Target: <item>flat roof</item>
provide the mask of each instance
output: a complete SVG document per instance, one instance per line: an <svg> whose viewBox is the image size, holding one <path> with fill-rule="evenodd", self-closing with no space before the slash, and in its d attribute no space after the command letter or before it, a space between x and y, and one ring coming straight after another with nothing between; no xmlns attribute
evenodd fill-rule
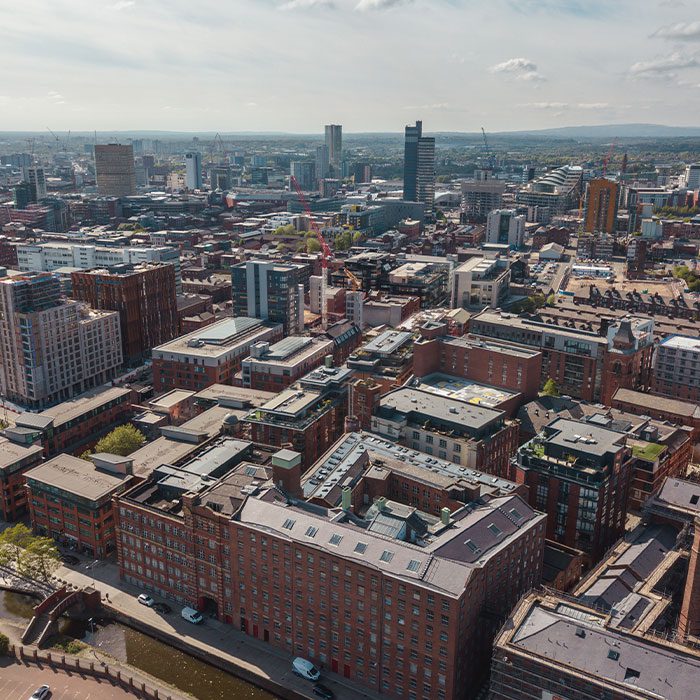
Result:
<svg viewBox="0 0 700 700"><path fill-rule="evenodd" d="M39 455L43 452L43 448L41 444L25 445L15 443L5 438L0 437L0 471L14 465L19 461L35 455Z"/></svg>
<svg viewBox="0 0 700 700"><path fill-rule="evenodd" d="M408 332L397 331L393 330L387 330L359 348L365 352L377 354L383 356L389 356L411 340L412 334Z"/></svg>
<svg viewBox="0 0 700 700"><path fill-rule="evenodd" d="M700 483L668 477L658 494L656 495L655 500L686 510L700 514Z"/></svg>
<svg viewBox="0 0 700 700"><path fill-rule="evenodd" d="M321 396L321 392L311 390L287 389L278 394L272 399L260 407L261 410L286 415L292 418L298 415L307 409L319 400Z"/></svg>
<svg viewBox="0 0 700 700"><path fill-rule="evenodd" d="M52 459L31 469L25 473L25 478L31 481L35 481L65 492L96 502L114 493L130 481L130 475L114 474L97 470L93 463L67 454L60 454Z"/></svg>
<svg viewBox="0 0 700 700"><path fill-rule="evenodd" d="M260 406L273 398L276 393L220 384L214 384L198 392L194 396L194 400L211 401L218 402L222 406L228 403L240 404L241 408L252 406Z"/></svg>
<svg viewBox="0 0 700 700"><path fill-rule="evenodd" d="M450 397L446 394L405 387L394 390L380 399L381 409L392 409L405 414L414 412L444 422L458 424L464 427L468 432L477 431L504 417L503 411L481 406L472 402L468 402Z"/></svg>
<svg viewBox="0 0 700 700"><path fill-rule="evenodd" d="M601 427L589 422L584 422L563 418L553 420L547 427L549 433L550 429L553 434L545 439L547 443L569 450L573 449L598 456L616 452L625 444L627 435Z"/></svg>
<svg viewBox="0 0 700 700"><path fill-rule="evenodd" d="M507 390L442 373L434 373L414 380L411 386L418 390L488 408L496 408L506 401L519 395Z"/></svg>
<svg viewBox="0 0 700 700"><path fill-rule="evenodd" d="M654 409L683 416L696 417L700 418L700 406L696 403L688 402L672 398L649 394L624 388L618 388L613 397L613 400L617 400L645 408Z"/></svg>
<svg viewBox="0 0 700 700"><path fill-rule="evenodd" d="M194 396L195 392L181 389L175 389L149 402L149 405L153 408L169 409L178 404Z"/></svg>
<svg viewBox="0 0 700 700"><path fill-rule="evenodd" d="M681 335L671 335L661 340L659 344L667 348L693 352L700 352L700 338Z"/></svg>
<svg viewBox="0 0 700 700"><path fill-rule="evenodd" d="M441 341L449 345L454 345L459 347L474 348L480 348L518 357L531 358L540 354L540 350L531 349L506 341L500 341L480 336L465 335L460 337L448 336L442 336Z"/></svg>

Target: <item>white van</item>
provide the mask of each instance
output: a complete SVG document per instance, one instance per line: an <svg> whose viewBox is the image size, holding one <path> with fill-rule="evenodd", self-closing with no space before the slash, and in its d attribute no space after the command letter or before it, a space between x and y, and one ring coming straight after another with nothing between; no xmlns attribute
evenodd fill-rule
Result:
<svg viewBox="0 0 700 700"><path fill-rule="evenodd" d="M292 669L295 675L310 681L317 681L320 676L319 670L309 661L300 657L296 657L292 663Z"/></svg>
<svg viewBox="0 0 700 700"><path fill-rule="evenodd" d="M193 608L189 607L184 607L181 612L181 615L184 619L193 624L200 624L204 621L202 616L200 612Z"/></svg>

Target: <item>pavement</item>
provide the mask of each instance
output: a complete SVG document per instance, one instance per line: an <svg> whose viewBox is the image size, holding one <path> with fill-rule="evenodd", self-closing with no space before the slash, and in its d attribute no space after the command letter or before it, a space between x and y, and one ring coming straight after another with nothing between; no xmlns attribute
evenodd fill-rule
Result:
<svg viewBox="0 0 700 700"><path fill-rule="evenodd" d="M244 668L258 677L265 678L297 692L308 698L317 698L311 693L312 684L294 675L291 670L292 657L283 650L262 641L252 638L229 625L208 617L202 625L194 626L181 618L177 603L153 596L156 602L167 602L174 610L165 616L137 602L137 596L144 591L120 580L117 565L110 561L101 561L97 563L81 557L81 563L74 566L61 566L55 573L56 578L79 587L93 586L101 591L104 604L112 607L122 614L165 634L187 642L211 658L219 658ZM333 690L338 700L379 700L380 695L323 668L321 682Z"/></svg>
<svg viewBox="0 0 700 700"><path fill-rule="evenodd" d="M51 689L50 700L134 700L135 695L127 691L112 685L107 681L82 676L74 672L69 673L46 666L42 668L27 664L7 660L0 662L0 699L5 700L27 700L38 687L44 684L49 685Z"/></svg>

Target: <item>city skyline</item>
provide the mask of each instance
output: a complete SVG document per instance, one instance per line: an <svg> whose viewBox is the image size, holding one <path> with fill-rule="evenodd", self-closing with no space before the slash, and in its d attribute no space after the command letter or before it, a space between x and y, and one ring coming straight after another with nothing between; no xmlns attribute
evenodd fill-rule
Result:
<svg viewBox="0 0 700 700"><path fill-rule="evenodd" d="M581 124L647 122L690 125L700 100L700 23L686 20L696 3L671 0L641 4L626 0L615 4L569 0L500 0L483 7L468 0L260 0L241 7L237 1L222 7L205 0L195 11L182 2L145 4L136 0L97 3L35 1L14 10L0 29L0 55L15 67L0 91L5 130L95 130L158 129L190 131L279 131L309 133L325 123L341 122L348 133L394 131L421 117L433 131L477 131L483 123L490 132ZM348 101L349 89L360 76L364 100ZM335 34L356 51L333 49ZM616 47L614 51L600 52L596 46Z"/></svg>

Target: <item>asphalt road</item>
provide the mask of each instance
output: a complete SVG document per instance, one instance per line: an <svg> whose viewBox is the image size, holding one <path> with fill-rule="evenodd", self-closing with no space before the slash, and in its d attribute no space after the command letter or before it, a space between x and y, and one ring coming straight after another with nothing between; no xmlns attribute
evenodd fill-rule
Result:
<svg viewBox="0 0 700 700"><path fill-rule="evenodd" d="M0 699L5 700L28 700L36 689L43 684L49 685L52 691L49 700L134 700L135 695L113 686L108 682L80 676L74 673L69 675L62 671L50 669L46 666L42 669L35 666L9 662L3 662L0 666Z"/></svg>

